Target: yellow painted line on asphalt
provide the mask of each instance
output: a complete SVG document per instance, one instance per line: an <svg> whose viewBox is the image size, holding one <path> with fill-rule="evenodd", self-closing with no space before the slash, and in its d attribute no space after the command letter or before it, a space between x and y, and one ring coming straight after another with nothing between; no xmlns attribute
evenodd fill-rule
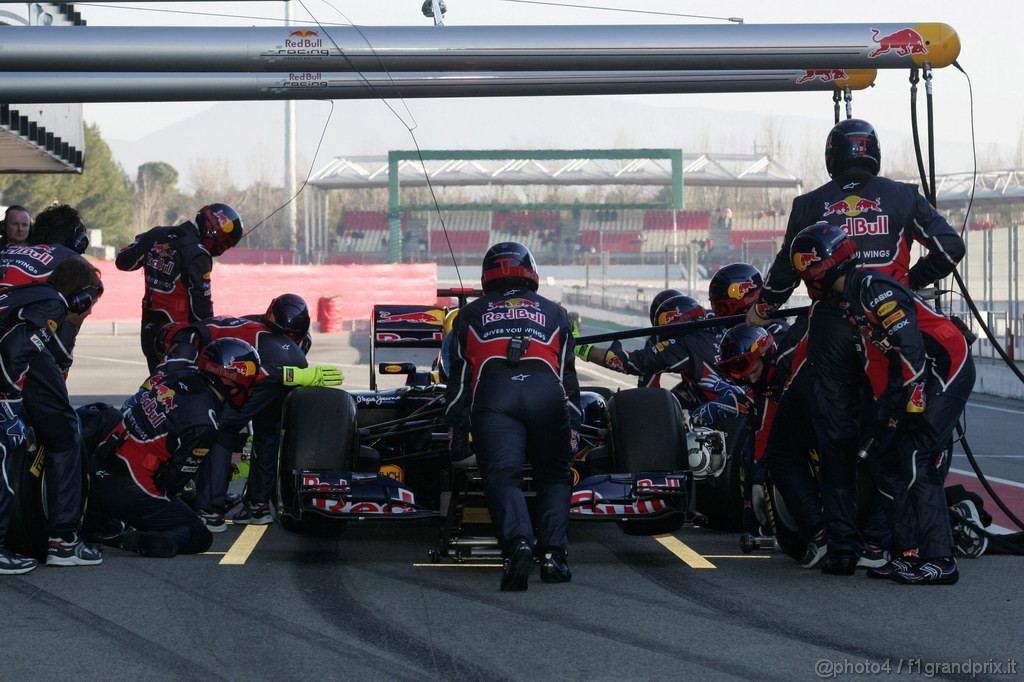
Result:
<svg viewBox="0 0 1024 682"><path fill-rule="evenodd" d="M246 561L269 526L267 525L247 525L238 538L232 545L219 563L222 565L243 565Z"/></svg>
<svg viewBox="0 0 1024 682"><path fill-rule="evenodd" d="M501 568L503 564L499 563L494 564L468 563L414 563L412 567L445 568Z"/></svg>
<svg viewBox="0 0 1024 682"><path fill-rule="evenodd" d="M706 559L772 559L771 555L761 555L749 554L751 555L742 554L740 555L702 555Z"/></svg>
<svg viewBox="0 0 1024 682"><path fill-rule="evenodd" d="M199 554L206 555L225 555L226 553L227 552L210 551L206 551L208 552L203 552Z"/></svg>
<svg viewBox="0 0 1024 682"><path fill-rule="evenodd" d="M685 563L692 568L697 569L714 569L717 567L673 535L660 535L653 538Z"/></svg>

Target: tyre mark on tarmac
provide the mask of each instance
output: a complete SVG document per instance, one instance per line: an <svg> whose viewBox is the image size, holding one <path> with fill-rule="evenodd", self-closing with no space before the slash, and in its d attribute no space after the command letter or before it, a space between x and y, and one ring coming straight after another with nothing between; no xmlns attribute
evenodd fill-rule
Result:
<svg viewBox="0 0 1024 682"><path fill-rule="evenodd" d="M651 654L680 661L744 679L749 679L750 668L711 654L704 655L691 651L668 647L666 642L644 637L632 632L625 640L621 628L608 627L593 619L576 617L568 610L543 610L527 607L521 607L480 597L445 582L422 579L418 576L428 575L421 572L415 577L389 570L373 570L373 576L378 579L382 577L421 589L428 588L453 599L465 601L536 621L553 627L572 631L588 638L598 638L620 646L627 646ZM791 680L787 675L772 676L768 671L758 671L758 679ZM607 599L607 592L603 589L597 591L594 599ZM658 608L669 608L664 601L653 601ZM369 574L369 570L351 569ZM439 574L434 572L429 572L431 576Z"/></svg>
<svg viewBox="0 0 1024 682"><path fill-rule="evenodd" d="M369 677L369 672L387 670L387 679L422 680L423 671L410 666L395 654L375 650L356 638L340 636L345 633L329 632L302 624L263 608L241 606L237 598L225 599L197 590L194 582L179 582L156 570L141 567L136 570L154 584L160 584L168 588L177 609L188 609L191 605L181 603L181 597L187 596L196 602L215 607L215 613L234 615L233 622L244 623L248 640L258 642L263 638L276 644L276 651L287 651L288 657L274 658L273 653L254 659L245 658L255 667L250 670L233 670L240 678L247 672L255 679L278 677L289 680L296 672L294 656L300 655L296 646L287 647L282 641L284 635L322 652L332 652L350 666L354 654L364 658L355 658L363 666L347 672L354 679L377 679ZM337 555L331 552L323 561L338 562ZM224 664L219 654L214 651L218 664Z"/></svg>
<svg viewBox="0 0 1024 682"><path fill-rule="evenodd" d="M425 675L438 679L509 680L505 676L437 648L433 641L419 637L401 628L401 624L392 619L381 617L379 609L369 608L362 604L358 594L349 590L345 574L350 571L365 572L347 567L337 555L326 556L319 552L300 551L296 554L293 574L309 606L340 630L344 631L369 646L407 659L411 663L421 668L418 677ZM323 570L331 571L332 579L324 580ZM411 581L415 587L422 588L421 584Z"/></svg>
<svg viewBox="0 0 1024 682"><path fill-rule="evenodd" d="M750 628L772 636L798 643L805 646L831 650L850 659L857 658L876 661L889 660L900 660L904 654L883 651L830 637L822 627L816 630L802 628L780 619L774 619L751 612L751 603L729 599L722 594L722 586L711 580L701 578L702 573L694 572L688 574L686 580L679 580L678 564L668 571L663 561L647 561L622 547L615 546L605 539L595 538L597 542L603 545L628 568L653 583L683 600L700 607L722 614L725 621L741 628Z"/></svg>
<svg viewBox="0 0 1024 682"><path fill-rule="evenodd" d="M109 646L119 646L129 650L148 663L154 663L164 672L171 673L173 677L199 680L226 679L213 670L164 646L161 642L147 638L79 605L22 580L4 581L3 587L22 594L29 600L38 602L50 609L76 621L92 632L106 637Z"/></svg>

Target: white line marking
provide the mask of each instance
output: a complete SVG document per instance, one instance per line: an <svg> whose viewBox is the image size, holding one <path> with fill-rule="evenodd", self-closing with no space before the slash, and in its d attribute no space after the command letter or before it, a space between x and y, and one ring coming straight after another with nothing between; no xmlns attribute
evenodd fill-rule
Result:
<svg viewBox="0 0 1024 682"><path fill-rule="evenodd" d="M1024 483L986 475L987 480L1009 485L1015 487L1024 488ZM950 471L951 472L967 476L971 478L976 478L976 474L972 471L969 471L951 468Z"/></svg>
<svg viewBox="0 0 1024 682"><path fill-rule="evenodd" d="M1024 459L1024 455L1009 455L979 454L975 453L975 458L1001 458L1020 459ZM966 457L966 455L962 453L954 453L954 457Z"/></svg>
<svg viewBox="0 0 1024 682"><path fill-rule="evenodd" d="M1004 408L975 403L968 402L968 406L983 409L1013 414L1024 415L1024 411Z"/></svg>
<svg viewBox="0 0 1024 682"><path fill-rule="evenodd" d="M146 361L129 360L110 358L106 357L82 355L75 353L75 359L83 359L98 360L116 363L138 365L147 365Z"/></svg>

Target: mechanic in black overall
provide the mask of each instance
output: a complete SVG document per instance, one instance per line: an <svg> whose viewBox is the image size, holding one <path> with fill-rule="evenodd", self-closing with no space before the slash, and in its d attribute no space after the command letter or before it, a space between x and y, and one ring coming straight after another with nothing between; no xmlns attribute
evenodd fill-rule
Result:
<svg viewBox="0 0 1024 682"><path fill-rule="evenodd" d="M576 347L575 352L582 359L624 373L639 376L638 387L660 387L660 374L668 372L679 372L682 381L671 390L677 394L684 409L694 410L706 402L718 399L723 395L742 390L722 379L714 369L718 343L722 333L722 329L706 328L670 337L654 336L648 338L643 348L627 353L617 340L606 350L589 344ZM705 319L708 313L696 300L675 289L669 289L658 293L651 301L649 313L652 326L675 324Z"/></svg>
<svg viewBox="0 0 1024 682"><path fill-rule="evenodd" d="M767 327L769 313L782 306L800 281L799 272L806 265L792 262L789 251L794 238L804 228L821 220L841 228L852 238L860 254L861 267L881 271L914 290L926 287L951 273L966 251L962 239L914 187L878 176L881 156L877 133L868 122L850 118L837 124L828 135L825 152L826 169L833 180L793 201L784 243L768 274L758 302L748 312L748 323ZM810 316L806 351L801 352L814 363L812 418L819 446L821 490L829 531L826 538L816 538L816 544L827 540L827 556L821 570L830 574L853 574L863 546L856 527L856 455L862 425L870 419L872 399L882 392L884 358L847 323L845 313L830 301L821 301ZM911 267L911 248L915 241L925 246L927 253ZM814 299L822 292L808 291ZM780 409L788 410L785 399Z"/></svg>
<svg viewBox="0 0 1024 682"><path fill-rule="evenodd" d="M76 254L58 264L45 282L0 289L0 419L6 423L9 444L22 439L16 426L23 411L35 426L36 437L47 446L44 474L46 480L49 533L46 564L60 566L96 565L102 562L101 553L85 544L78 535L81 520L83 471L81 439L77 417L71 407L64 379L50 350L53 335L69 312L85 315L99 296L102 289L95 268ZM0 527L9 522L10 488L9 459L5 458L5 480L0 486Z"/></svg>
<svg viewBox="0 0 1024 682"><path fill-rule="evenodd" d="M170 322L192 322L213 317L213 304L211 296L212 258L219 256L239 242L243 234L243 223L237 212L228 204L212 203L200 209L193 222L187 221L176 226L156 227L136 236L135 240L119 252L115 260L118 270L129 271L145 268L145 292L142 303L141 347L152 375L160 361L155 351L155 340L160 329Z"/></svg>
<svg viewBox="0 0 1024 682"><path fill-rule="evenodd" d="M196 505L197 512L210 532L226 531L224 514L231 473L231 453L239 449L246 436L240 431L251 421L253 425L253 454L243 507L233 518L234 523L265 525L273 522L269 505L276 475L281 413L287 393L295 386L336 386L342 383L343 375L337 368L329 366L308 367L306 353L301 344L308 331L310 322L308 307L304 299L294 294L284 294L272 300L265 314L240 317L216 317L191 324L173 332L169 346L169 364L175 364L173 358L191 357L214 341L224 338L241 339L256 348L261 362L261 371L251 395L242 406L227 405L220 416L217 440L198 472Z"/></svg>
<svg viewBox="0 0 1024 682"><path fill-rule="evenodd" d="M27 243L12 245L0 253L0 287L15 286L46 281L57 265L64 260L84 254L89 244L87 231L77 210L66 204L49 207L38 215ZM64 321L53 336L49 349L66 379L73 362L73 351L79 330L88 312L84 316L69 312ZM49 415L40 415L45 421Z"/></svg>
<svg viewBox="0 0 1024 682"><path fill-rule="evenodd" d="M869 570L869 575L911 584L951 584L958 581L944 481L948 465L944 460L945 448L974 386L975 370L968 340L957 325L928 306L908 288L889 276L871 269L856 269L856 245L841 229L822 222L802 230L792 242L793 260L807 264L800 274L809 287L821 288L849 317L850 324L884 354L889 363L888 384L878 403L869 441L861 448L872 460L881 491L894 502L894 547L897 557L880 568Z"/></svg>
<svg viewBox="0 0 1024 682"><path fill-rule="evenodd" d="M197 365L176 364L150 377L121 409L88 407L80 409L86 441L97 444L91 458L92 484L89 497L89 527L108 528L112 522L125 524L123 532L106 535L101 542L148 556L166 557L207 551L212 543L212 533L177 495L194 476L217 439L218 418L226 402L239 407L251 393L260 371L259 356L253 347L239 339L221 339L208 344L198 356Z"/></svg>
<svg viewBox="0 0 1024 682"><path fill-rule="evenodd" d="M468 436L486 482L488 506L504 553L501 591L526 591L536 552L541 564L541 579L545 582L567 582L572 578L566 559L571 482L570 466L580 423L580 391L574 365L572 324L565 308L537 294L539 279L531 252L520 243L506 242L493 245L484 256L481 282L484 295L463 307L454 321L450 376L446 389L447 413L453 460L470 456ZM532 462L539 538L535 549L533 526L521 486L525 461Z"/></svg>

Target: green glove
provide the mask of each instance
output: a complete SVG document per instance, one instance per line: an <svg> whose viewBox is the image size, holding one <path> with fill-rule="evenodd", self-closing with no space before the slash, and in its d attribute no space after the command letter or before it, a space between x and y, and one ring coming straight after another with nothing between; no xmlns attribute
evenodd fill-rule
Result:
<svg viewBox="0 0 1024 682"><path fill-rule="evenodd" d="M305 386L310 387L333 386L341 385L344 380L344 375L338 367L326 366L314 366L303 368L292 366L286 366L282 368L283 374L283 385L288 386Z"/></svg>
<svg viewBox="0 0 1024 682"><path fill-rule="evenodd" d="M581 359L585 361L589 361L590 350L593 348L593 344L586 344L582 345L575 346L574 351L575 355Z"/></svg>

